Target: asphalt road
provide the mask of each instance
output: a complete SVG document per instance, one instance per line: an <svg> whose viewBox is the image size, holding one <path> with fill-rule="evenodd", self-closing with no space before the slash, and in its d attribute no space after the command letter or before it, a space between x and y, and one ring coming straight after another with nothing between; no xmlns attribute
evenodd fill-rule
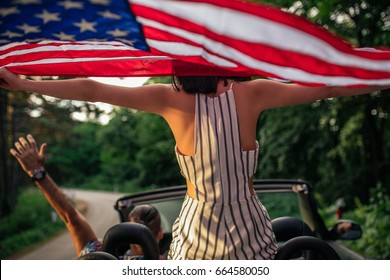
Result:
<svg viewBox="0 0 390 280"><path fill-rule="evenodd" d="M117 193L91 191L75 190L64 190L68 195L74 199L81 202L87 206L85 215L99 238L103 238L104 235L107 229L119 222L119 217L113 206L115 202L121 195ZM76 252L75 250L69 234L66 230L65 232L43 244L32 251L14 258L12 259L29 260L72 260L77 258Z"/></svg>

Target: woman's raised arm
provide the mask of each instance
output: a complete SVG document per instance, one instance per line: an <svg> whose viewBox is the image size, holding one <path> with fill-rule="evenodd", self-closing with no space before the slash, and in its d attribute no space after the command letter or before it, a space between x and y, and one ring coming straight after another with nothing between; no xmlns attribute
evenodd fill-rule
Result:
<svg viewBox="0 0 390 280"><path fill-rule="evenodd" d="M306 104L317 100L336 97L359 95L366 94L371 92L385 89L390 87L390 86L373 86L351 87L337 87L325 86L321 87L307 86L296 84L289 84L277 82L269 80L255 80L248 83L249 90L254 105L255 103L259 112L269 109L293 105Z"/></svg>
<svg viewBox="0 0 390 280"><path fill-rule="evenodd" d="M103 102L118 106L121 106L144 111L158 114L162 114L164 109L167 104L167 92L172 90L172 86L160 84L136 87L133 88L109 85L85 78L80 78L65 80L54 80L36 81L23 79L4 68L0 68L0 87L10 90L25 90L62 99L66 99L93 102Z"/></svg>

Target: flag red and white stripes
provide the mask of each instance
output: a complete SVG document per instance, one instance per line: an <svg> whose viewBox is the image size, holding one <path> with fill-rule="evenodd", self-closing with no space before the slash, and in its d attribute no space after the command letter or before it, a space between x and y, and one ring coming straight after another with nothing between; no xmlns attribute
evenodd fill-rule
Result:
<svg viewBox="0 0 390 280"><path fill-rule="evenodd" d="M153 53L164 55L196 63L203 62L241 73L248 73L285 79L303 83L318 84L348 85L353 84L388 84L390 76L390 52L368 49L355 49L335 36L307 21L272 7L234 1L213 0L205 1L175 1L133 0L132 5L138 21L142 24L146 40Z"/></svg>
<svg viewBox="0 0 390 280"><path fill-rule="evenodd" d="M234 0L129 0L132 13L141 27L149 50L141 50L118 41L97 42L85 41L44 41L37 43L11 43L0 46L0 64L22 74L31 75L111 76L203 75L256 75L294 81L300 83L319 85L390 85L390 51L367 48L354 48L326 30L313 24L302 18L290 14L274 7Z"/></svg>
<svg viewBox="0 0 390 280"><path fill-rule="evenodd" d="M172 73L171 66L171 58L164 56L156 55L143 51L135 49L121 42L91 42L43 41L38 43L13 43L0 47L0 56L1 66L4 66L17 73L26 75L37 76L91 76L114 77L137 76L148 76L159 73L159 75L169 75Z"/></svg>

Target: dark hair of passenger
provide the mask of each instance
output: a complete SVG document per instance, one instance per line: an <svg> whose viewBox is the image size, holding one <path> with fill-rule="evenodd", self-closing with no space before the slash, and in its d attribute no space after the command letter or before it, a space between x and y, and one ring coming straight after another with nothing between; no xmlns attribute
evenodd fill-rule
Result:
<svg viewBox="0 0 390 280"><path fill-rule="evenodd" d="M128 219L129 222L139 223L144 225L148 227L153 233L156 237L157 236L161 228L161 220L160 215L158 211L154 206L148 204L144 204L142 205L138 205L133 208L129 214Z"/></svg>
<svg viewBox="0 0 390 280"><path fill-rule="evenodd" d="M224 87L228 85L228 79L236 81L248 81L252 79L249 77L245 77L223 76L179 76L173 78L172 81L173 87L179 92L181 87L186 93L194 94L197 93L207 94L216 93L217 89L218 82L223 79L224 83Z"/></svg>

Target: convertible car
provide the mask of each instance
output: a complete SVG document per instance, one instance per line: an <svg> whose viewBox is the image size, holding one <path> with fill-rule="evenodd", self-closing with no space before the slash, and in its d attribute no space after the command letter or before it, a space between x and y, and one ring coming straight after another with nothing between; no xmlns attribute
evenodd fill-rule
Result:
<svg viewBox="0 0 390 280"><path fill-rule="evenodd" d="M364 259L364 257L342 245L338 240L354 240L360 238L362 234L362 229L356 222L348 220L339 220L333 227L328 228L318 212L317 206L314 199L312 186L309 182L298 180L254 180L254 186L255 192L266 207L272 220L272 224L279 247L276 259ZM179 213L187 187L183 186L168 187L145 192L122 196L116 201L114 208L118 211L120 223L109 230L104 239L105 248L102 250L117 258L127 248L129 243L139 243L144 249L145 259L158 259L159 254L166 255L171 241L171 228ZM146 203L153 204L160 212L164 236L158 247L151 233L147 227L126 222L129 212L137 205ZM85 256L89 258L106 258L105 254L98 256Z"/></svg>

